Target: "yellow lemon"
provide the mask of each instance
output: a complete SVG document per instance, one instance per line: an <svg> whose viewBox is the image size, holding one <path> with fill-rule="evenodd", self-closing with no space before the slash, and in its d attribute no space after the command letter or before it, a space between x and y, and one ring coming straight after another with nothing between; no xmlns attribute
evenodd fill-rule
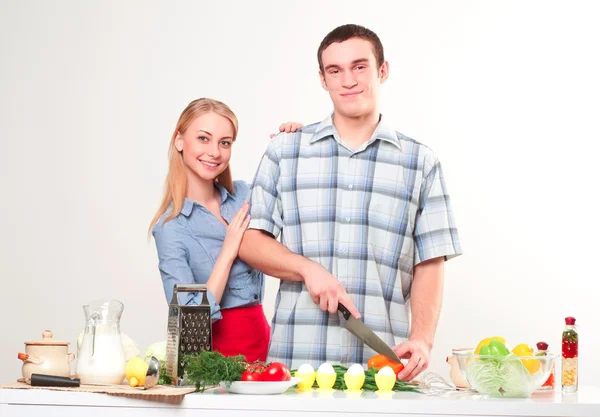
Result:
<svg viewBox="0 0 600 417"><path fill-rule="evenodd" d="M131 387L139 386L143 386L145 382L145 379L148 368L148 364L142 359L138 357L133 357L127 362L126 371L126 379L128 380Z"/></svg>

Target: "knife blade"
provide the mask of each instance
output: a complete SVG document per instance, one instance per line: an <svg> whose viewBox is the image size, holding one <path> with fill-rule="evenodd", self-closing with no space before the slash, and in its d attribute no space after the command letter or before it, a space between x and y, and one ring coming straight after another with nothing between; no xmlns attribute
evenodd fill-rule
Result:
<svg viewBox="0 0 600 417"><path fill-rule="evenodd" d="M347 308L342 304L338 302L338 311L340 311L346 320L345 328L351 333L376 352L385 356L394 362L401 363L400 359L392 349L379 337L361 321L352 316Z"/></svg>

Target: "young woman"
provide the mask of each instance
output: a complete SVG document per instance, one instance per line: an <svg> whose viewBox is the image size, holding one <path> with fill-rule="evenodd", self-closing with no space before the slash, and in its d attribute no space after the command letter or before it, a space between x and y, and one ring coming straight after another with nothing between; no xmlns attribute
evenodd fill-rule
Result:
<svg viewBox="0 0 600 417"><path fill-rule="evenodd" d="M174 284L206 283L213 324L213 349L227 356L243 354L250 363L256 360L266 361L271 326L266 321L262 305L264 279L263 274L236 258L240 243L249 222L247 197L250 187L243 181L233 181L229 165L233 145L238 134L238 120L230 108L222 102L202 97L190 103L181 114L171 140L169 150L169 166L162 203L150 226L156 243L160 270L167 302L172 298ZM199 304L201 295L197 293L181 293L180 304ZM294 131L302 125L288 123L281 126L280 130Z"/></svg>

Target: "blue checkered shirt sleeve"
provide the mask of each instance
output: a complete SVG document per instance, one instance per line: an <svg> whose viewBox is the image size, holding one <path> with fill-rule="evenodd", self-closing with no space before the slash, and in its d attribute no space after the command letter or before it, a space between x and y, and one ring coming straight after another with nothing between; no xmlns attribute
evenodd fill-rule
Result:
<svg viewBox="0 0 600 417"><path fill-rule="evenodd" d="M415 245L415 256L414 265L435 258L443 256L447 260L459 255L463 252L460 247L457 229L454 222L454 218L441 164L436 158L433 162L430 170L423 181L421 188L419 207L416 218L414 235Z"/></svg>
<svg viewBox="0 0 600 417"><path fill-rule="evenodd" d="M280 194L278 187L280 174L280 161L281 149L280 136L273 139L270 143L260 163L255 176L250 193L250 210L251 220L249 228L263 230L271 234L277 239L283 226L283 219L282 204Z"/></svg>

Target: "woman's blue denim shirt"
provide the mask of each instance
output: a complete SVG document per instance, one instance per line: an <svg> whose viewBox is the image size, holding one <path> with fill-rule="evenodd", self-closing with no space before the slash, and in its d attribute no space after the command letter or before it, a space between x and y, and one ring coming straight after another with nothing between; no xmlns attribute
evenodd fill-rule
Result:
<svg viewBox="0 0 600 417"><path fill-rule="evenodd" d="M156 244L159 261L159 267L168 304L172 299L174 284L206 284L221 250L225 238L226 228L209 210L198 203L185 199L181 214L164 224L165 213L152 231ZM231 268L230 275L219 306L211 292L207 291L213 321L222 318L220 310L243 306L256 305L262 302L264 283L263 274L249 266L237 257ZM248 196L249 186L243 181L234 181L234 194L229 193L224 187L217 185L221 195L221 216L229 223ZM181 293L178 298L181 305L196 305L201 303L201 293Z"/></svg>

